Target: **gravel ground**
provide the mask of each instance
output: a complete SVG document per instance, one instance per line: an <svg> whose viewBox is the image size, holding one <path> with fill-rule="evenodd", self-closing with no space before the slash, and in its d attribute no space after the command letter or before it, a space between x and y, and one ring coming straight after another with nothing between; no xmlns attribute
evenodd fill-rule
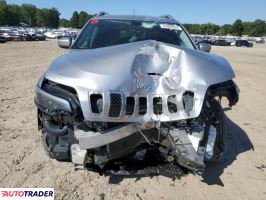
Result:
<svg viewBox="0 0 266 200"><path fill-rule="evenodd" d="M227 136L226 140L227 150L224 156L219 163L215 163L208 166L203 176L186 175L177 180L173 180L164 176L123 178L103 176L91 171L74 171L72 164L48 159L41 146L40 135L37 130L36 109L33 101L35 84L39 76L43 73L54 58L66 51L58 48L55 41L43 41L41 42L10 42L0 45L0 151L0 187L55 187L56 199L99 199L99 194L103 193L106 199L214 199L218 200L227 199L266 199L266 155L265 132L266 110L264 105L266 96L266 45L257 45L253 48L221 47L213 47L212 52L226 57L232 65L236 74L236 80L241 90L240 102L231 111L223 101L227 121Z"/></svg>

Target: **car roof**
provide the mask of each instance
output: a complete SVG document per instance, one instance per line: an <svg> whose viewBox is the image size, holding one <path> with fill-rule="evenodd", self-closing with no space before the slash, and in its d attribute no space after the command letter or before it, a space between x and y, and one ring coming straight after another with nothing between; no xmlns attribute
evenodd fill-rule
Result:
<svg viewBox="0 0 266 200"><path fill-rule="evenodd" d="M179 22L170 16L168 15L166 15L158 17L147 16L139 15L109 15L105 14L107 15L96 16L92 18L95 19L108 19L125 20L134 20L145 21L149 21L161 23L176 23L180 24L180 22Z"/></svg>

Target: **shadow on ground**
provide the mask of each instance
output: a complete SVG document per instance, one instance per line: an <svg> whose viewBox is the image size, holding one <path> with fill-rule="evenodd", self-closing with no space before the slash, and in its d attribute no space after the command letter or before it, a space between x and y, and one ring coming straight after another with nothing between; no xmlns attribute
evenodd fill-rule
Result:
<svg viewBox="0 0 266 200"><path fill-rule="evenodd" d="M202 176L204 180L201 180L209 185L216 185L225 186L220 178L220 177L223 173L225 169L229 166L236 160L238 155L245 152L250 150L254 150L254 147L245 131L232 121L225 115L225 140L225 146L226 150L220 161L215 163L209 163L206 168Z"/></svg>
<svg viewBox="0 0 266 200"><path fill-rule="evenodd" d="M187 170L179 166L163 162L165 159L161 157L159 151L149 149L146 153L144 159L140 160L136 160L131 158L126 158L120 159L107 163L102 170L97 167L95 168L89 167L88 169L99 173L102 175L109 177L109 183L114 184L119 184L123 179L128 178L135 178L136 182L144 177L149 177L151 178L155 176L161 175L172 179L173 180L179 179L186 174L188 174Z"/></svg>

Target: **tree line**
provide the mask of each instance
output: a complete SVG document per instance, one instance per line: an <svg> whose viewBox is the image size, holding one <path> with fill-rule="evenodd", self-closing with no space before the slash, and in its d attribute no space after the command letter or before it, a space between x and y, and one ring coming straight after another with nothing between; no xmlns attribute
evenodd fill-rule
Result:
<svg viewBox="0 0 266 200"><path fill-rule="evenodd" d="M184 24L189 33L195 34L206 35L229 35L240 36L245 35L257 37L266 36L266 25L265 21L258 19L253 22L243 22L242 20L238 19L232 24L225 24L221 26L210 23L204 24Z"/></svg>
<svg viewBox="0 0 266 200"><path fill-rule="evenodd" d="M55 8L48 9L46 8L40 9L33 5L29 4L22 4L21 6L14 4L7 4L5 0L0 0L0 25L8 25L13 26L20 25L20 23L25 23L32 27L44 27L57 28L59 25L60 14L58 10Z"/></svg>
<svg viewBox="0 0 266 200"><path fill-rule="evenodd" d="M72 17L68 20L64 18L60 19L60 12L55 8L47 9L49 8L43 8L41 9L31 4L24 4L20 5L12 4L7 4L5 0L0 0L0 26L8 25L11 26L16 26L21 24L19 23L25 23L32 27L43 27L54 28L63 27L82 28L85 23L93 16L84 11L79 11L81 12L74 11ZM266 25L265 21L258 19L253 22L242 22L239 18L232 24L225 24L221 26L214 24L210 23L204 24L184 24L188 31L193 34L210 35L234 35L239 36L243 35L256 36L266 36Z"/></svg>
<svg viewBox="0 0 266 200"><path fill-rule="evenodd" d="M15 26L19 26L21 22L33 27L39 27L58 28L59 26L63 27L82 28L85 23L93 16L84 11L78 12L74 10L73 15L70 20L64 19L60 19L60 12L55 8L43 8L41 9L31 4L24 4L20 5L12 4L7 4L5 0L0 0L0 26L6 26L4 25Z"/></svg>
<svg viewBox="0 0 266 200"><path fill-rule="evenodd" d="M82 28L87 21L92 17L94 16L90 14L88 14L88 13L84 11L80 11L79 13L76 11L74 11L72 17L71 16L70 20L64 19L65 18L60 19L59 23L60 27L67 27L78 28Z"/></svg>

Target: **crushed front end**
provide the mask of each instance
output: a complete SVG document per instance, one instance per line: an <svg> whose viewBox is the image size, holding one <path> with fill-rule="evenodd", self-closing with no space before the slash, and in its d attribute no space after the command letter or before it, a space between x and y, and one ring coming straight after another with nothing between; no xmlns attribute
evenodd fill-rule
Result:
<svg viewBox="0 0 266 200"><path fill-rule="evenodd" d="M223 58L154 41L143 41L88 51L71 51L55 60L47 71L37 84L35 101L38 108L38 120L39 128L42 132L43 143L46 151L51 157L60 160L70 160L78 167L88 164L94 164L102 168L110 161L129 156L145 155L148 149L156 149L161 159L165 162L174 165L180 165L195 172L203 172L206 162L217 160L224 150L223 136L224 132L224 125L223 112L216 97L228 97L230 107L238 102L238 89L232 80L234 74L228 62Z"/></svg>

